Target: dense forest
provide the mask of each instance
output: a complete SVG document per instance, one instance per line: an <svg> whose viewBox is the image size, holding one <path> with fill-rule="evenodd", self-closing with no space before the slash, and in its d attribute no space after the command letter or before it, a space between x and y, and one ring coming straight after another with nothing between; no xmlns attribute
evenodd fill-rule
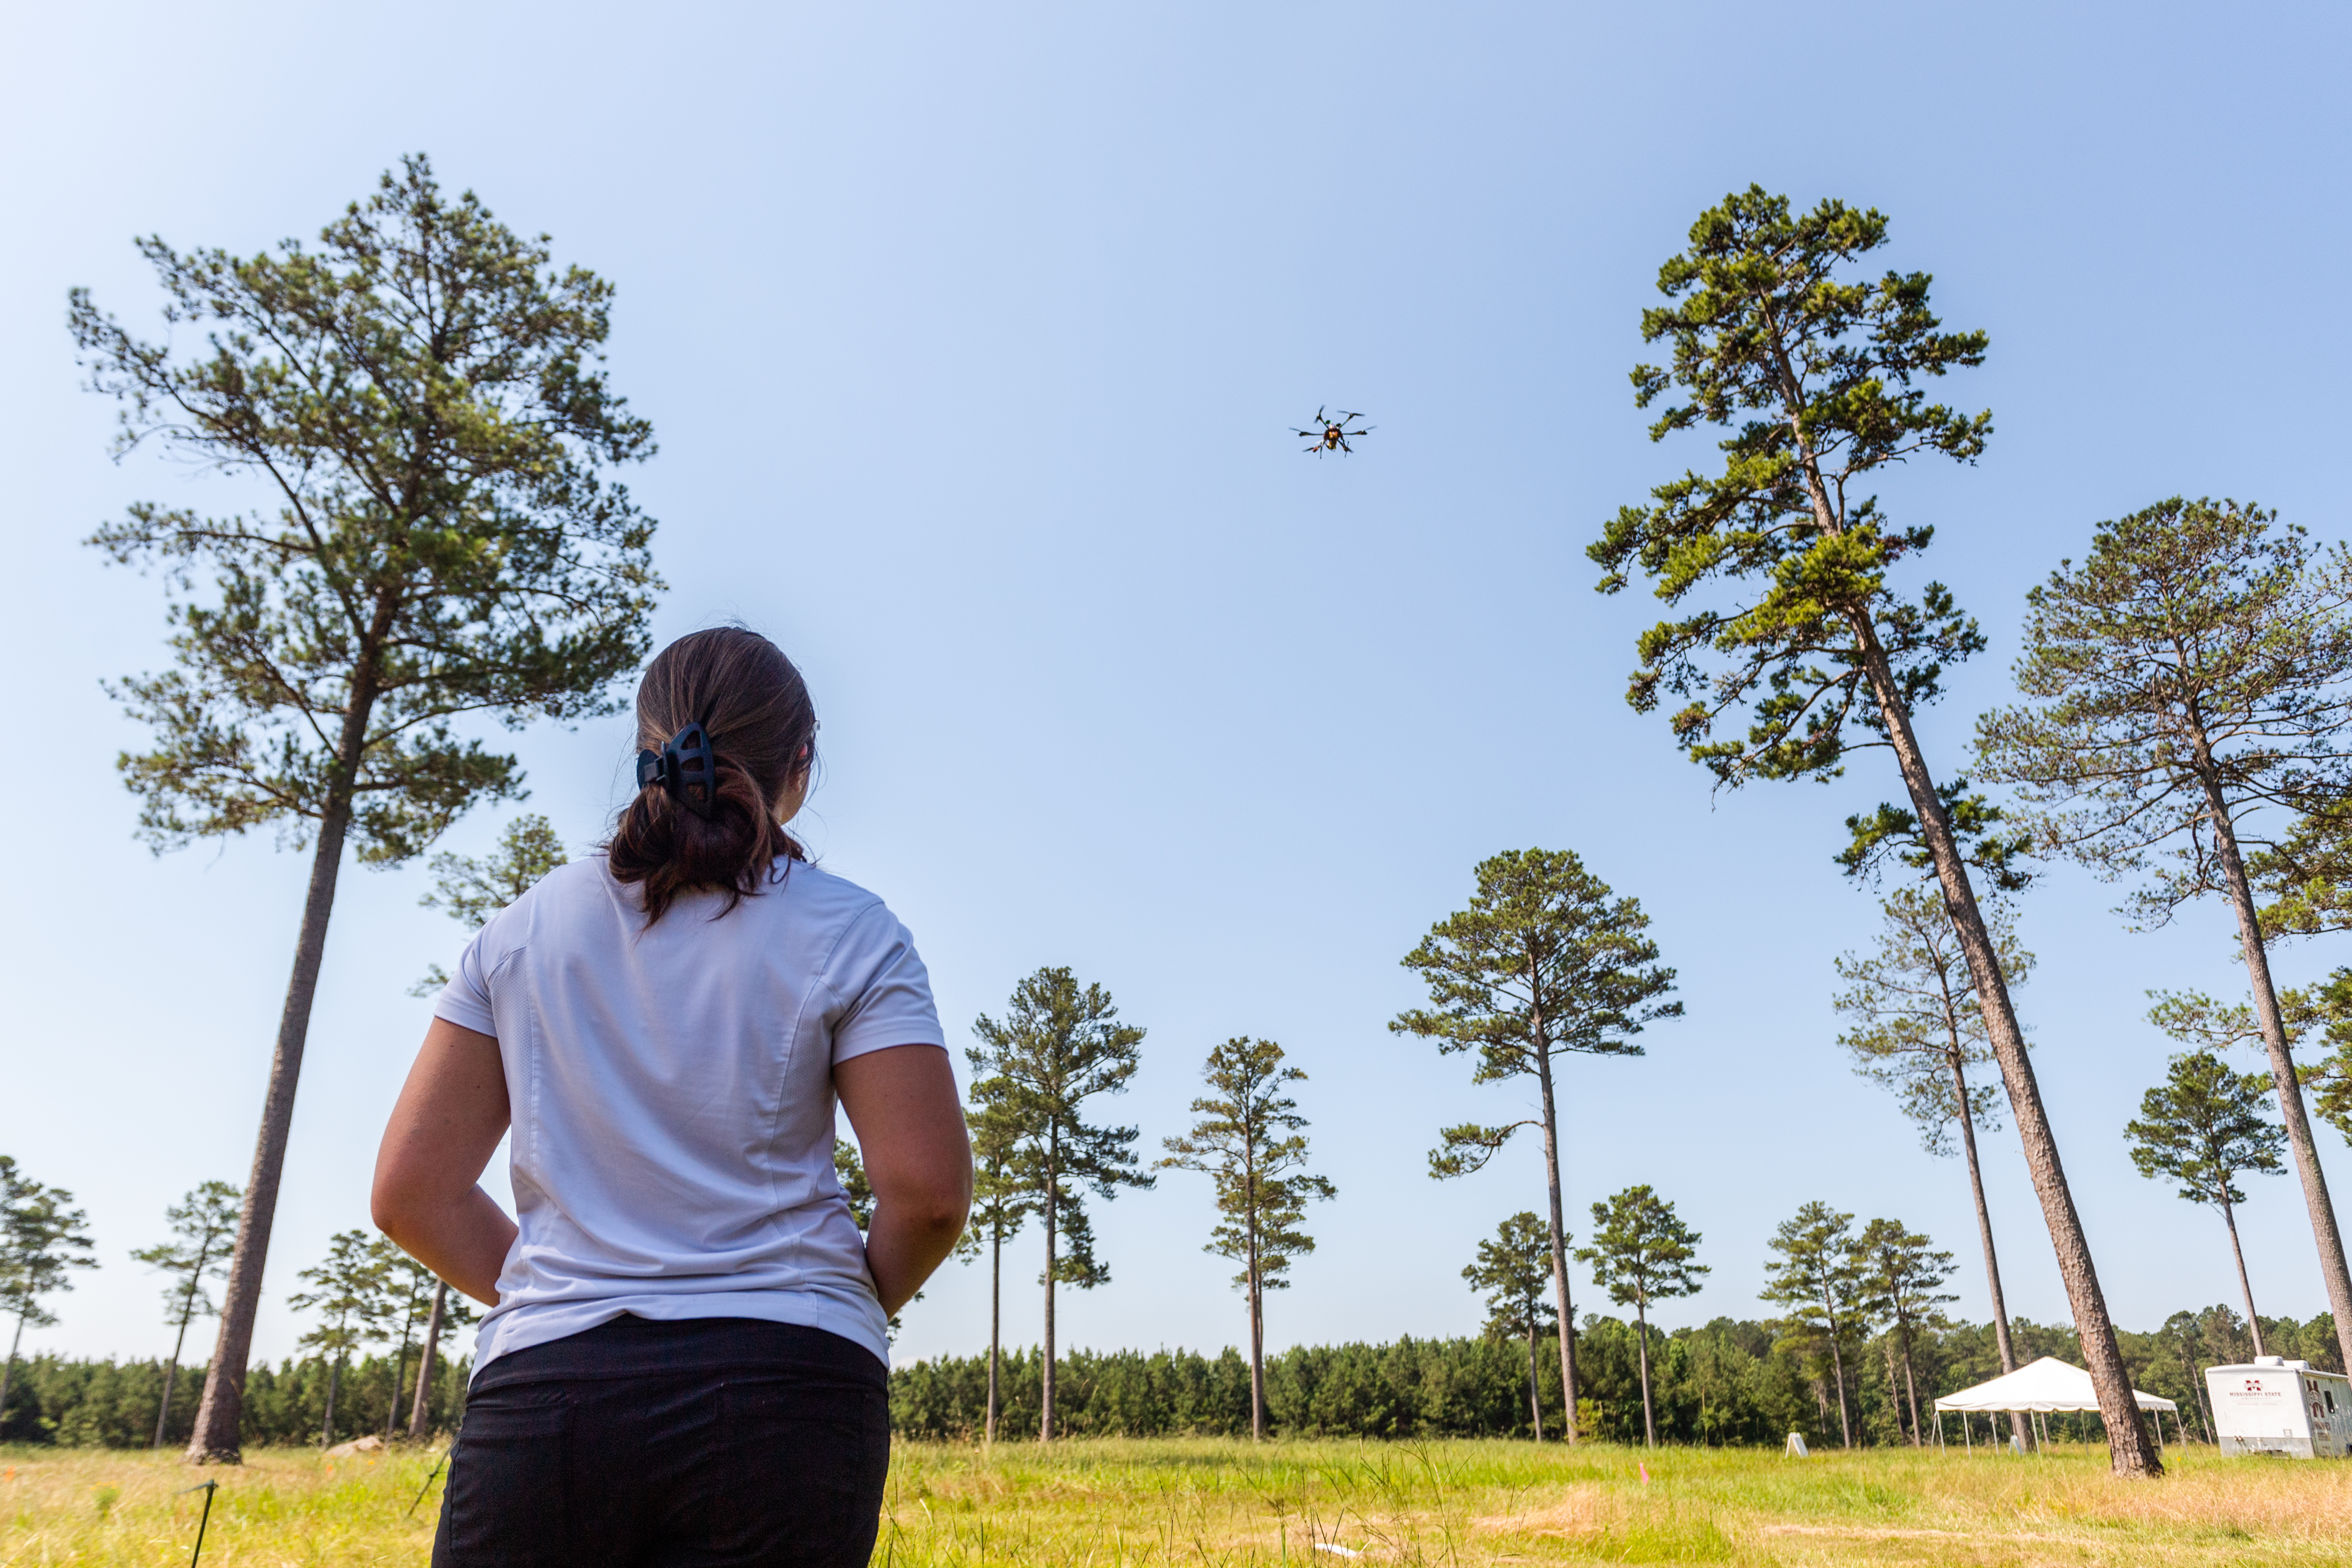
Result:
<svg viewBox="0 0 2352 1568"><path fill-rule="evenodd" d="M0 1441L88 1447L144 1447L152 1441L165 1368L152 1361L79 1360L43 1355L19 1361L0 1420ZM318 1444L321 1436L330 1373L328 1358L311 1356L270 1366L265 1360L251 1366L246 1384L241 1422L244 1443L257 1447ZM346 1363L337 1389L333 1441L385 1431L393 1363L388 1356L371 1356ZM427 1401L429 1427L437 1432L453 1430L461 1416L469 1360L440 1358ZM205 1369L201 1363L184 1367L174 1381L166 1443L185 1444L193 1428ZM415 1383L412 1355L397 1423L404 1429Z"/></svg>
<svg viewBox="0 0 2352 1568"><path fill-rule="evenodd" d="M1528 1435L1524 1341L1407 1338L1391 1343L1295 1347L1266 1358L1266 1400L1276 1435L1387 1438ZM1778 1339L1769 1324L1723 1319L1655 1336L1654 1361L1660 1441L1705 1445L1779 1444L1793 1430L1819 1447L1839 1440L1833 1393L1811 1345ZM1181 1350L1064 1352L1058 1368L1057 1425L1067 1436L1246 1435L1250 1428L1248 1363L1238 1349L1212 1355ZM154 1363L43 1357L19 1363L0 1440L72 1447L143 1447L152 1439L163 1372ZM2137 1387L2177 1400L2190 1437L2207 1437L2199 1370L2253 1354L2242 1317L2224 1307L2176 1314L2156 1331L2120 1336ZM978 1434L986 1394L984 1355L910 1363L891 1374L893 1428L906 1437L961 1440ZM1588 1315L1577 1341L1581 1427L1588 1436L1638 1442L1643 1429L1633 1327L1615 1319ZM251 1447L318 1443L324 1410L327 1363L315 1357L255 1367L247 1384L242 1436ZM1861 1442L1885 1446L1910 1441L1896 1345L1884 1337L1845 1347ZM1912 1353L1921 1402L1999 1374L1990 1326L1958 1324L1919 1335ZM347 1365L337 1399L336 1439L384 1430L390 1359L372 1356ZM1040 1384L1038 1352L1009 1350L1003 1367L1003 1435L1023 1441L1036 1431ZM2331 1319L2323 1314L2308 1321L2263 1319L2269 1351L2340 1371ZM2020 1358L2079 1359L2072 1330L2018 1320L2011 1324ZM460 1419L468 1361L442 1362L429 1403L435 1430L446 1432ZM176 1382L169 1441L184 1442L202 1385L201 1370ZM1559 1403L1558 1361L1549 1339L1538 1342L1538 1373L1553 1436ZM2095 1417L2082 1435L2099 1436Z"/></svg>
<svg viewBox="0 0 2352 1568"><path fill-rule="evenodd" d="M1385 1345L1298 1346L1266 1358L1266 1394L1273 1431L1297 1436L1395 1437L1528 1435L1525 1342L1495 1339L1402 1340ZM1817 1447L1840 1440L1830 1369L1818 1345L1779 1339L1771 1324L1719 1318L1702 1327L1655 1334L1652 1347L1660 1441L1687 1444L1778 1446L1793 1430ZM1249 1432L1247 1363L1231 1348L1213 1357L1189 1351L1065 1352L1057 1371L1057 1427L1067 1435L1238 1435ZM2249 1359L2253 1350L2242 1316L2222 1306L2173 1315L2158 1331L2120 1335L2136 1387L2176 1400L2191 1437L2206 1437L2200 1369ZM1632 1325L1588 1314L1576 1342L1580 1431L1590 1436L1640 1443L1643 1419ZM986 1392L984 1356L914 1363L892 1373L893 1428L907 1437L962 1438L980 1429ZM1888 1335L1844 1347L1859 1441L1879 1446L1910 1441L1896 1344ZM1990 1325L1957 1324L1918 1335L1912 1354L1921 1404L2000 1373ZM2331 1319L2323 1313L2308 1321L2263 1319L2266 1349L2331 1370L2340 1369ZM1034 1351L1006 1354L1001 1433L1026 1436L1036 1431L1039 1375ZM2073 1330L2011 1321L2021 1362L2047 1354L2080 1363ZM1549 1336L1538 1345L1548 1436L1558 1434L1559 1363ZM2095 1418L2086 1418L2085 1436L2101 1436ZM1934 1441L1933 1414L1927 1413L1925 1440Z"/></svg>

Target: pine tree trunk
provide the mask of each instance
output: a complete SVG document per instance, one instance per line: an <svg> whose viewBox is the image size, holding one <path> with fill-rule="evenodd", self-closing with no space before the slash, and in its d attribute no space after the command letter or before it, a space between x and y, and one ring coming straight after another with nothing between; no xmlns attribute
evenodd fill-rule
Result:
<svg viewBox="0 0 2352 1568"><path fill-rule="evenodd" d="M339 1354L331 1363L321 1429L320 1446L322 1449L331 1446L335 1407L343 1357Z"/></svg>
<svg viewBox="0 0 2352 1568"><path fill-rule="evenodd" d="M1899 1437L1905 1435L1894 1334L1892 1331L1879 1337L1888 1387L1888 1399L1894 1409ZM1911 1439L1916 1446L1916 1423Z"/></svg>
<svg viewBox="0 0 2352 1568"><path fill-rule="evenodd" d="M2247 1320L2255 1356L2259 1358L2266 1353L2255 1305L2231 1204L2224 1198L2220 1205L2228 1233L2243 1301L2247 1309Z"/></svg>
<svg viewBox="0 0 2352 1568"><path fill-rule="evenodd" d="M194 1302L209 1251L208 1246L201 1249L184 1302L175 1337L174 1350L167 1365L155 1435L150 1447L160 1447L166 1439L169 1412L176 1377L177 1364L184 1352L185 1335L193 1316Z"/></svg>
<svg viewBox="0 0 2352 1568"><path fill-rule="evenodd" d="M1647 1347L1645 1302L1637 1295L1637 1322L1640 1382L1644 1419L1645 1447L1654 1448L1655 1441L1649 1360Z"/></svg>
<svg viewBox="0 0 2352 1568"><path fill-rule="evenodd" d="M2018 1364L2013 1348L1983 1183L1972 1115L1969 1110L1965 1069L1956 1047L1949 1059L1954 1073L1958 1116L1969 1180L1983 1251L1996 1342L2003 1374L2016 1371ZM2027 1426L2021 1411L2008 1412L2014 1436L2021 1443L2027 1440Z"/></svg>
<svg viewBox="0 0 2352 1568"><path fill-rule="evenodd" d="M304 1049L352 805L353 789L374 695L372 670L364 665L355 680L338 752L337 776L331 785L320 826L295 956L267 1087L254 1161L244 1194L237 1235L223 1300L220 1328L185 1458L191 1464L241 1463L242 1397ZM388 626L393 606L380 606L378 621Z"/></svg>
<svg viewBox="0 0 2352 1568"><path fill-rule="evenodd" d="M1934 863L1947 910L1968 961L1981 1010L2070 1302L2080 1344L2110 1439L2112 1467L2116 1474L2133 1477L2159 1475L2163 1468L2136 1402L2095 1269L1996 952L1944 807L1914 732L1908 710L1868 616L1856 612L1850 620L1885 727Z"/></svg>
<svg viewBox="0 0 2352 1568"><path fill-rule="evenodd" d="M1901 1325L1902 1357L1906 1392L1910 1412L1914 1447L1925 1447L1919 1404L1917 1400L1910 1331L1907 1325Z"/></svg>
<svg viewBox="0 0 2352 1568"><path fill-rule="evenodd" d="M405 1391L407 1341L404 1334L395 1357L391 1394L380 1436L384 1439L390 1441L398 1417L402 1394Z"/></svg>
<svg viewBox="0 0 2352 1568"><path fill-rule="evenodd" d="M445 1319L447 1283L437 1279L421 1350L416 1387L406 1431L410 1441L422 1442L426 1437L429 1415L429 1395L435 1371L438 1342Z"/></svg>
<svg viewBox="0 0 2352 1568"><path fill-rule="evenodd" d="M991 1329L987 1382L987 1399L984 1427L985 1440L992 1445L996 1435L999 1408L999 1377L1001 1334L1001 1261L1003 1226L1001 1222L992 1226L991 1278Z"/></svg>
<svg viewBox="0 0 2352 1568"><path fill-rule="evenodd" d="M177 1354L167 1363L166 1373L163 1381L156 1430L150 1448L159 1448L166 1439L170 1407L176 1380Z"/></svg>
<svg viewBox="0 0 2352 1568"><path fill-rule="evenodd" d="M1262 1295L1256 1233L1256 1215L1254 1207L1248 1218L1246 1272L1248 1279L1247 1300L1250 1321L1250 1386L1252 1434L1254 1443L1264 1441L1264 1426Z"/></svg>
<svg viewBox="0 0 2352 1568"><path fill-rule="evenodd" d="M2237 922L2255 1010L2315 1238L2344 1365L2352 1369L2352 1277L2301 1089L2277 997L2250 884L2219 784L2209 768L2200 768L2213 837ZM2206 749L2201 722L2192 717L2200 757Z"/></svg>
<svg viewBox="0 0 2352 1568"><path fill-rule="evenodd" d="M13 1379L13 1369L21 1345L21 1337L31 1305L30 1298L28 1294L23 1303L12 1338L10 1349L5 1363L0 1364L0 1426L5 1426L6 1418L6 1400Z"/></svg>
<svg viewBox="0 0 2352 1568"><path fill-rule="evenodd" d="M1050 1443L1054 1434L1055 1355L1055 1278L1057 1236L1056 1211L1057 1173L1049 1155L1043 1215L1045 1225L1045 1256L1040 1433L1040 1443Z"/></svg>
<svg viewBox="0 0 2352 1568"><path fill-rule="evenodd" d="M1528 1378L1533 1440L1539 1444L1543 1439L1541 1421L1539 1385L1538 1376L1537 1342L1535 1314L1530 1310L1527 1338Z"/></svg>
<svg viewBox="0 0 2352 1568"><path fill-rule="evenodd" d="M1566 1262L1565 1227L1554 1090L1549 1057L1539 1008L1535 1011L1535 1052L1541 1094L1545 1163L1549 1199L1549 1241L1558 1315L1564 1404L1563 1441L1571 1446L1578 1441L1577 1389L1574 1357L1574 1324Z"/></svg>
<svg viewBox="0 0 2352 1568"><path fill-rule="evenodd" d="M1846 1387L1843 1376L1841 1341L1841 1325L1825 1291L1823 1300L1830 1345L1832 1351L1835 1389L1840 1417L1843 1446L1849 1450L1853 1447L1848 1410Z"/></svg>

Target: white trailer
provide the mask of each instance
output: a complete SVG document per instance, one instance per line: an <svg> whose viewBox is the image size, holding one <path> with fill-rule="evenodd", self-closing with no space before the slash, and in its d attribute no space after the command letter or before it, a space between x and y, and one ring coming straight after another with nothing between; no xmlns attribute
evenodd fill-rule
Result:
<svg viewBox="0 0 2352 1568"><path fill-rule="evenodd" d="M2305 1458L2352 1458L2352 1381L2344 1374L2314 1370L2307 1362L2262 1355L2250 1364L2208 1367L2205 1376L2221 1451L2226 1455L2271 1455Z"/></svg>

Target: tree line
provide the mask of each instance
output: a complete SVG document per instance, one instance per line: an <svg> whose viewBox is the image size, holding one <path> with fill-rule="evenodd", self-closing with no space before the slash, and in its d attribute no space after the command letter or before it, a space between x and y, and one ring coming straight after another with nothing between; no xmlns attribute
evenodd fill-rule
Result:
<svg viewBox="0 0 2352 1568"><path fill-rule="evenodd" d="M289 1297L289 1305L319 1315L298 1345L320 1352L325 1378L317 1413L316 1441L328 1446L338 1434L338 1395L344 1368L355 1352L375 1344L395 1344L382 1435L421 1438L443 1427L449 1405L440 1389L442 1334L477 1321L474 1310L413 1257L383 1236L352 1229L332 1237L326 1258L297 1274L305 1288ZM247 1208L238 1187L215 1179L202 1184L164 1212L171 1240L131 1252L131 1258L163 1275L163 1317L174 1338L153 1395L153 1446L202 1430L197 1419L177 1422L179 1376L189 1330L197 1320L223 1314L212 1290L234 1279L233 1255ZM0 1154L0 1313L14 1320L7 1357L0 1365L0 1430L5 1430L10 1392L24 1329L58 1321L44 1299L70 1288L72 1271L98 1267L94 1240L68 1190L30 1181L11 1156ZM509 824L493 853L481 858L439 853L430 862L435 882L419 902L476 927L566 860L559 837L545 817L525 815ZM276 1413L251 1416L240 1396L237 1431L285 1440ZM427 996L446 982L436 965L410 992ZM394 1408L403 1387L414 1390L404 1420ZM408 1378L410 1350L416 1351L414 1379Z"/></svg>
<svg viewBox="0 0 2352 1568"><path fill-rule="evenodd" d="M1533 1437L1521 1347L1504 1336L1291 1347L1265 1359L1264 1408L1269 1433L1289 1436ZM1722 1318L1654 1336L1652 1414L1657 1441L1712 1446L1780 1445L1790 1430L1825 1445L1841 1436L1830 1391L1772 1322ZM1217 1352L1068 1350L1056 1376L1060 1428L1067 1436L1248 1436L1253 1428L1248 1363L1237 1347ZM79 1447L142 1447L163 1375L155 1363L34 1356L22 1364L0 1430L0 1441ZM2226 1306L2175 1314L2155 1332L2118 1334L2136 1386L2179 1401L2188 1436L2211 1441L2199 1368L2249 1357L2254 1331L2277 1352L2336 1367L2332 1319L2244 1321ZM987 1357L978 1354L919 1362L891 1372L892 1429L908 1438L961 1441L981 1437L987 1401ZM1640 1442L1645 1434L1634 1324L1590 1313L1579 1325L1581 1430L1608 1441ZM242 1441L252 1447L315 1442L334 1370L331 1357L316 1353L251 1371ZM1855 1342L1850 1418L1858 1446L1908 1443L1907 1389L1889 1366L1885 1334ZM2000 1370L1990 1325L1946 1322L1919 1336L1912 1348L1921 1399L1969 1385ZM377 1430L388 1408L406 1412L408 1400L392 1398L393 1357L370 1355L344 1367L339 1401L353 1431ZM999 1363L1002 1417L1013 1430L1034 1430L1043 1385L1040 1352L1029 1346L1004 1350ZM429 1395L434 1431L454 1430L461 1415L469 1363L462 1356L439 1362ZM2010 1329L2026 1356L2080 1357L2071 1329L2019 1319ZM1538 1342L1541 1404L1558 1409L1559 1386L1550 1334ZM173 1401L171 1436L184 1436L194 1417L198 1382L182 1381ZM2103 1435L2093 1417L2075 1435L2095 1442ZM1955 1416L1946 1420L1947 1441L1962 1441Z"/></svg>
<svg viewBox="0 0 2352 1568"><path fill-rule="evenodd" d="M1937 529L1895 520L1874 488L1903 464L1981 456L1993 417L1930 400L1929 388L1986 360L1988 334L1943 328L1926 271L1869 271L1888 219L1832 199L1804 211L1754 185L1699 215L1640 324L1666 363L1634 366L1631 387L1656 442L1708 436L1715 450L1615 513L1589 548L1604 595L1646 581L1668 614L1635 638L1630 704L1668 713L1672 741L1722 789L1836 777L1868 751L1888 753L1900 796L1848 820L1836 862L1873 888L1893 878L1877 949L1839 963L1847 1049L1898 1094L1932 1151L1966 1154L2000 1365L2016 1364L1975 1135L2004 1114L2016 1130L2120 1474L2158 1471L2011 995L2031 968L2013 925L2041 861L2071 860L2129 885L2126 919L2148 928L2222 904L2247 974L2243 998L2158 993L2153 1017L2189 1047L2129 1130L2139 1168L2217 1209L2233 1244L2239 1176L2292 1167L2304 1198L2341 1357L2352 1352L2352 1278L2310 1122L2352 1125L2352 968L2302 992L2276 984L2273 946L2352 929L2352 558L2252 502L2168 498L2094 528L2087 550L2027 595L2016 700L1980 717L1970 746L1932 756L1918 718L1988 639L1944 584L1913 578ZM471 193L448 199L418 155L304 247L246 258L141 241L177 321L217 329L142 341L77 289L68 319L92 387L123 408L122 437L258 480L269 502L228 519L142 502L89 541L118 563L162 569L172 601L171 668L122 681L116 694L154 742L120 763L158 850L267 825L311 850L311 877L188 1457L235 1459L250 1341L316 982L344 851L385 867L415 858L471 805L520 794L520 767L453 726L605 714L648 647L654 526L612 476L655 447L600 369L612 288L499 224ZM1047 966L976 1028L971 1114L982 1182L972 1247L992 1259L987 1433L1003 1415L1002 1243L1034 1220L1045 1240L1036 1424L1056 1429L1055 1289L1105 1284L1087 1206L1175 1170L1207 1175L1217 1216L1207 1247L1233 1263L1246 1310L1250 1429L1268 1423L1264 1300L1312 1244L1304 1216L1334 1189L1307 1168L1293 1068L1273 1042L1236 1037L1209 1053L1195 1123L1146 1168L1132 1128L1089 1122L1088 1102L1127 1085L1141 1038L1097 985ZM1638 1058L1643 1029L1680 1013L1643 913L1565 851L1534 848L1482 862L1470 900L1404 958L1430 993L1391 1027L1473 1058L1475 1082L1522 1081L1536 1092L1537 1116L1437 1130L1433 1177L1477 1171L1525 1128L1538 1130L1546 1192L1495 1245L1544 1255L1563 1438L1584 1425L1559 1109L1570 1057ZM1613 1301L1634 1307L1636 1381L1649 1362L1648 1302L1697 1285L1696 1243L1657 1194L1629 1186L1577 1251ZM20 1329L79 1262L62 1210L50 1252L10 1279ZM2272 1107L2224 1058L2240 1047L2262 1054ZM1835 1326L1822 1329L1832 1385L1851 1381ZM486 898L529 884L490 876Z"/></svg>
<svg viewBox="0 0 2352 1568"><path fill-rule="evenodd" d="M0 1442L83 1447L140 1448L185 1441L194 1426L205 1365L183 1367L175 1379L159 1361L69 1358L37 1354L18 1364L6 1407L0 1409ZM323 1429L341 1438L405 1428L415 1407L417 1388L413 1361L395 1384L395 1362L389 1354L343 1359L316 1352L272 1363L258 1361L247 1373L240 1441L252 1447L316 1446ZM426 1430L437 1436L454 1432L461 1420L471 1363L466 1356L437 1357L424 1387ZM163 1436L157 1437L158 1410L163 1414Z"/></svg>
<svg viewBox="0 0 2352 1568"><path fill-rule="evenodd" d="M1636 1324L1590 1313L1579 1323L1580 1427L1588 1436L1615 1442L1779 1447L1791 1430L1824 1445L1843 1437L1832 1394L1808 1356L1786 1342L1777 1322L1721 1318L1654 1337L1651 1400L1643 1399ZM1533 1438L1521 1347L1502 1337L1486 1336L1294 1347L1267 1358L1265 1382L1272 1431L1289 1436ZM1060 1419L1066 1436L1249 1436L1252 1430L1248 1364L1237 1348L1209 1355L1189 1350L1071 1352L1059 1375ZM2177 1400L2190 1440L2212 1441L2200 1367L2252 1354L2247 1325L2228 1307L2175 1313L2158 1331L2118 1335L2136 1386ZM892 1373L893 1430L910 1437L958 1440L981 1436L987 1405L985 1356L927 1360ZM1855 1342L1848 1420L1855 1446L1904 1446L1913 1441L1907 1388L1899 1365L1890 1373L1891 1332ZM1916 1336L1910 1348L1921 1402L1999 1375L2000 1357L1989 1324L1945 1322ZM1005 1353L1000 1373L1003 1419L1026 1428L1037 1414L1041 1355L1031 1347ZM2265 1342L2335 1370L2332 1318L2263 1321ZM2012 1321L2011 1339L2029 1356L2080 1361L2079 1344L2069 1326ZM1560 1386L1552 1335L1538 1341L1541 1403L1558 1410ZM2095 1415L2077 1424L2074 1435L2095 1443L2105 1436ZM1946 1417L1947 1442L1962 1441L1958 1417ZM1928 1412L1927 1441L1935 1442L1935 1416Z"/></svg>
<svg viewBox="0 0 2352 1568"><path fill-rule="evenodd" d="M368 1430L355 1411L382 1406L381 1436L420 1439L440 1430L452 1406L446 1385L447 1359L437 1353L444 1332L476 1321L472 1308L389 1238L353 1229L332 1237L325 1259L297 1275L305 1288L287 1298L289 1306L317 1317L297 1343L314 1356L284 1363L272 1387L309 1389L295 1370L316 1363L324 1373L311 1436L323 1447L345 1432ZM119 1425L131 1402L144 1399L152 1447L184 1436L195 1426L194 1394L180 1379L188 1330L197 1319L219 1314L213 1289L228 1275L240 1194L226 1183L205 1182L164 1212L172 1240L132 1251L130 1258L162 1275L163 1321L173 1335L172 1352L153 1363L110 1363L34 1358L29 1376L76 1388L95 1378L96 1384L64 1401L103 1425L105 1446L118 1446ZM0 1366L0 1436L29 1422L33 1435L56 1430L62 1416L42 1412L61 1397L17 1379L22 1331L58 1321L42 1298L70 1287L68 1270L98 1267L94 1241L69 1192L27 1181L10 1156L0 1155L0 1309L14 1319L8 1353ZM395 1347L388 1363L365 1376L386 1385L372 1396L339 1396L354 1356L373 1344ZM267 1407L246 1406L241 1430L288 1441L280 1418L293 1394Z"/></svg>
<svg viewBox="0 0 2352 1568"><path fill-rule="evenodd" d="M1821 1445L1843 1438L1831 1393L1805 1354L1792 1354L1777 1323L1719 1319L1654 1337L1651 1400L1643 1405L1635 1323L1589 1313L1578 1326L1578 1428L1603 1441L1778 1447L1794 1431ZM1265 1361L1270 1429L1287 1437L1537 1436L1524 1387L1523 1348L1495 1335L1374 1344L1298 1344ZM1057 1373L1063 1430L1071 1436L1250 1436L1249 1365L1240 1351L1078 1352ZM2177 1312L2156 1332L2118 1335L2136 1387L2179 1401L2189 1438L2211 1441L2200 1367L2252 1354L2245 1322L2224 1306ZM943 1356L891 1372L891 1427L905 1437L980 1438L989 1391L986 1356ZM1883 1335L1855 1342L1849 1421L1855 1447L1911 1444L1909 1396ZM2000 1374L2000 1353L1988 1323L1943 1323L1911 1344L1922 1402ZM1000 1377L1005 1420L1028 1426L1037 1414L1041 1356L1034 1347L1005 1353ZM2333 1367L2333 1321L2264 1319L2266 1342ZM2017 1319L2010 1334L2028 1355L2083 1359L2073 1329ZM1539 1342L1540 1400L1559 1409L1559 1369L1550 1334ZM2076 1425L2085 1441L2104 1441L2098 1420ZM1959 1417L1945 1417L1945 1441L1960 1444ZM1936 1417L1928 1412L1926 1441L1936 1441Z"/></svg>

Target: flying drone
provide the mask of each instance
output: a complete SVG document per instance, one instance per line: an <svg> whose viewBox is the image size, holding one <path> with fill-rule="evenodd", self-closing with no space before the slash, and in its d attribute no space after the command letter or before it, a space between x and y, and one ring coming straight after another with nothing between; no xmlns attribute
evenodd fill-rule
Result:
<svg viewBox="0 0 2352 1568"><path fill-rule="evenodd" d="M1342 410L1329 411L1337 417L1327 417L1326 409L1319 406L1312 427L1294 427L1294 434L1309 438L1309 445L1302 450L1315 453L1318 457L1335 448L1344 454L1352 452L1349 438L1361 436L1377 427L1367 426L1357 427L1355 423L1364 417L1361 414Z"/></svg>

